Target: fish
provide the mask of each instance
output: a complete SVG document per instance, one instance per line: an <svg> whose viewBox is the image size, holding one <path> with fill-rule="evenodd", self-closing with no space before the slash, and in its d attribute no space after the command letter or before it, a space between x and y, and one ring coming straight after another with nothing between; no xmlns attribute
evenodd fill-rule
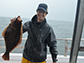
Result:
<svg viewBox="0 0 84 63"><path fill-rule="evenodd" d="M4 38L6 50L2 57L3 59L4 60L10 61L8 60L10 60L10 56L9 55L17 46L21 44L22 40L22 36L23 30L22 25L22 21L19 15L18 17L13 20L11 20L11 23L6 27L2 33L3 38Z"/></svg>

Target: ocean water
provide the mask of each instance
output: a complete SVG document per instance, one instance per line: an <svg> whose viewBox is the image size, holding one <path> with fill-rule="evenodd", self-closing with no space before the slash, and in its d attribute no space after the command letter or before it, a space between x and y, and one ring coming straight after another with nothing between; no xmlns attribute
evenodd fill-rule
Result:
<svg viewBox="0 0 84 63"><path fill-rule="evenodd" d="M74 25L75 21L62 21L58 20L60 21L56 20L47 20L47 21L52 27L56 36L56 40L57 39L61 38L59 39L64 38L72 38L73 36ZM6 26L7 27L9 25L10 21L11 18L12 20L12 17L0 17L0 38L4 38L2 37L2 33ZM57 50L59 54L60 55L64 55L65 49L65 41L63 40L57 40ZM23 49L19 49L18 48L14 49L11 53L23 53ZM23 22L22 21L23 25L25 22L32 20L27 18L22 18ZM5 42L4 41L0 41L0 46L5 46ZM23 40L21 45L19 46L24 46L25 45L25 41L27 40ZM29 34L25 33L23 34L23 38L27 38L27 35ZM79 52L79 54L77 55L84 56L84 52ZM73 41L68 41L68 47L71 47L71 42ZM0 49L1 53L4 53L5 51L4 47L3 49ZM70 50L67 50L67 55L71 54L70 53ZM81 46L84 46L84 44L82 40L81 42ZM49 52L49 48L48 46L48 50L47 48L48 52L46 53L51 54ZM83 32L82 38L84 38L83 34L84 36L84 34Z"/></svg>

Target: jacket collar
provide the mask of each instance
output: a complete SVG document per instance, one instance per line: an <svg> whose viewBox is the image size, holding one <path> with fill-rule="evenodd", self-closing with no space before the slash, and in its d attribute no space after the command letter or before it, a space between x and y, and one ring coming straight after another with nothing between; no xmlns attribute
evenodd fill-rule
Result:
<svg viewBox="0 0 84 63"><path fill-rule="evenodd" d="M37 26L41 28L46 24L46 19L44 19L44 21L40 23L37 22L37 15L34 15L31 21Z"/></svg>

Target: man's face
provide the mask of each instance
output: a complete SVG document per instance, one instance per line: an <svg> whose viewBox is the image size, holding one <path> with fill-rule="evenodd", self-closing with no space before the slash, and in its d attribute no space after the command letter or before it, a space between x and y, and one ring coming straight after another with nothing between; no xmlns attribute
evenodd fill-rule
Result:
<svg viewBox="0 0 84 63"><path fill-rule="evenodd" d="M47 14L44 10L38 10L37 13L37 18L42 21L43 19L44 21L44 19Z"/></svg>

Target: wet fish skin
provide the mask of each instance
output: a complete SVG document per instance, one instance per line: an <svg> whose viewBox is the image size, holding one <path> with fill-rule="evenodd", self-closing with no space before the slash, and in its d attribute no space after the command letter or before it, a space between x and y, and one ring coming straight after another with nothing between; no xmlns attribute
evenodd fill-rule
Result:
<svg viewBox="0 0 84 63"><path fill-rule="evenodd" d="M5 33L4 34L4 38L6 47L6 51L2 57L4 60L9 60L9 53L14 49L21 43L22 33L22 21L19 21L17 18L15 21L11 22L11 23L6 29Z"/></svg>

